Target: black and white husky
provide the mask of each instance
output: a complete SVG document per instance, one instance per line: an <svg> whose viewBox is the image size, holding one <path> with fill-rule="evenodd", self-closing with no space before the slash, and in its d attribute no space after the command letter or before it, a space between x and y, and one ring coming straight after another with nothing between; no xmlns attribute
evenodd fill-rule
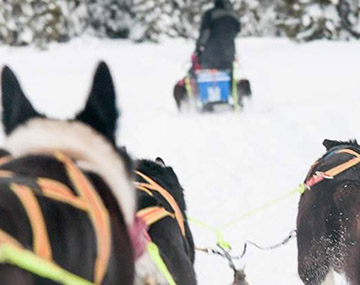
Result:
<svg viewBox="0 0 360 285"><path fill-rule="evenodd" d="M7 67L3 67L1 80L2 100L2 120L6 136L2 153L9 153L12 159L0 165L0 171L7 171L15 174L19 181L30 181L33 185L39 177L50 179L62 183L76 194L62 163L54 157L54 152L61 152L75 163L94 187L109 215L111 231L111 251L102 284L133 284L135 279L135 262L130 232L134 226L136 203L136 196L131 178L132 174L131 161L125 152L117 149L115 145L115 132L119 113L117 109L115 91L110 71L105 63L100 63L95 74L92 87L84 109L77 114L74 119L65 121L50 119L36 111L24 94L14 73ZM45 220L52 253L52 261L68 271L89 281L94 281L94 265L97 254L96 236L88 215L80 210L69 205L44 196L41 191L34 189L35 196ZM30 251L34 251L32 226L20 201L10 189L9 181L0 178L0 229ZM5 262L0 264L0 284L56 284L57 283ZM158 273L145 252L140 263L144 267L138 270L144 278Z"/></svg>

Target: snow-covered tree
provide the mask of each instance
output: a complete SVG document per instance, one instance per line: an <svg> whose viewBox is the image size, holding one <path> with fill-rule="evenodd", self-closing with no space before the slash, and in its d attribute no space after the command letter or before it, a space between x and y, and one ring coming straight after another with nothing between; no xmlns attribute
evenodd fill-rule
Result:
<svg viewBox="0 0 360 285"><path fill-rule="evenodd" d="M10 45L27 45L33 43L41 47L45 47L47 43L54 41L61 42L68 40L72 36L77 33L77 24L71 20L74 12L78 7L80 2L75 1L57 0L0 0L0 41Z"/></svg>
<svg viewBox="0 0 360 285"><path fill-rule="evenodd" d="M269 5L273 1L255 0L238 0L234 2L234 8L238 13L242 28L241 31L241 36L260 36L273 34L274 29L273 20L273 14L271 8L273 7Z"/></svg>
<svg viewBox="0 0 360 285"><path fill-rule="evenodd" d="M46 47L49 42L61 42L66 41L85 32L89 32L99 37L118 38L128 38L139 42L148 40L157 42L164 37L181 37L193 39L197 38L202 16L205 11L213 6L214 0L70 0L0 0L0 42L11 45L22 45L35 44L41 47ZM239 17L242 27L240 36L286 36L299 41L307 41L317 39L339 39L360 38L360 0L230 0Z"/></svg>
<svg viewBox="0 0 360 285"><path fill-rule="evenodd" d="M89 14L89 19L90 25L95 32L95 34L102 37L119 38L127 38L132 24L132 19L133 15L131 11L131 0L89 0L88 8Z"/></svg>
<svg viewBox="0 0 360 285"><path fill-rule="evenodd" d="M347 32L352 36L356 38L360 38L360 1L358 0L339 0L337 7L343 30Z"/></svg>
<svg viewBox="0 0 360 285"><path fill-rule="evenodd" d="M172 23L168 32L167 32L170 36L188 38L193 38L197 37L200 24L201 20L201 16L207 7L210 7L209 2L210 4L211 0L200 0L196 1L190 0L172 0L171 3L171 13Z"/></svg>
<svg viewBox="0 0 360 285"><path fill-rule="evenodd" d="M148 40L157 42L165 33L169 28L171 24L171 17L170 15L172 10L171 3L166 0L132 0L132 8L131 10L134 16L134 19L130 36L131 39L141 42L141 41Z"/></svg>
<svg viewBox="0 0 360 285"><path fill-rule="evenodd" d="M241 36L251 36L276 35L276 28L274 23L275 15L274 9L275 5L274 4L276 0L236 0L231 1L234 9L237 13L242 26ZM201 20L201 16L205 11L213 6L213 0L201 0L197 1L181 0L173 0L175 11L172 13L173 29L176 34L183 37L192 38L197 35Z"/></svg>
<svg viewBox="0 0 360 285"><path fill-rule="evenodd" d="M284 0L279 10L279 17L277 23L280 30L281 31L288 36L299 41L308 41L318 39L327 39L336 40L340 39L344 40L353 37L355 33L353 35L348 31L354 28L359 22L358 14L359 12L358 8L359 2L354 0L303 0L299 1L291 0ZM352 5L354 9L350 9L350 1L357 2L357 5Z"/></svg>

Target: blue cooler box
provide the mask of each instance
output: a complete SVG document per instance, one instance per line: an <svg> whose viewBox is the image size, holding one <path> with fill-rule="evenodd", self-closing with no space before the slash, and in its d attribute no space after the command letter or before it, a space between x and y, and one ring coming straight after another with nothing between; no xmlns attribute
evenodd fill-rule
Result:
<svg viewBox="0 0 360 285"><path fill-rule="evenodd" d="M197 81L199 89L199 97L202 103L222 102L227 103L231 92L231 77L229 72L221 71L206 70L198 71L197 77Z"/></svg>

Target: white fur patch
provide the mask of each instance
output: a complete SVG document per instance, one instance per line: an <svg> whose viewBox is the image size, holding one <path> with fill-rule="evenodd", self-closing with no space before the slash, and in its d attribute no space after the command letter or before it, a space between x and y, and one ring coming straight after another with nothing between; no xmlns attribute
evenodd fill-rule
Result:
<svg viewBox="0 0 360 285"><path fill-rule="evenodd" d="M167 285L168 283L162 274L156 266L149 255L148 252L144 252L144 254L136 260L135 267L135 280L134 284L137 285L150 284L163 285Z"/></svg>
<svg viewBox="0 0 360 285"><path fill-rule="evenodd" d="M334 273L332 269L331 268L327 275L325 279L322 283L322 285L335 285L335 282Z"/></svg>
<svg viewBox="0 0 360 285"><path fill-rule="evenodd" d="M112 190L117 199L123 213L125 220L130 227L134 223L135 203L135 191L132 184L127 177L125 167L123 162L110 143L106 139L86 125L80 122L74 121L60 121L36 118L29 121L25 124L19 127L6 138L4 148L8 150L14 157L18 157L26 155L39 153L44 154L52 154L56 151L60 151L74 159L85 164L101 177L104 181Z"/></svg>

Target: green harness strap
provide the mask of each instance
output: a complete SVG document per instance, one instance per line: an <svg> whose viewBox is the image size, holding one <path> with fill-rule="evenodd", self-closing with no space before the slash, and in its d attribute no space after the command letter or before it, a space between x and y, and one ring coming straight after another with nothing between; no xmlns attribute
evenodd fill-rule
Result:
<svg viewBox="0 0 360 285"><path fill-rule="evenodd" d="M45 260L39 257L30 251L23 249L17 247L9 244L2 244L0 247L0 264L5 264L3 263L14 265L18 267L41 277L46 278L59 283L67 285L96 285L93 283L88 281L65 270L54 263Z"/></svg>
<svg viewBox="0 0 360 285"><path fill-rule="evenodd" d="M185 87L188 95L190 99L190 100L194 100L194 96L190 80L189 76L186 76L185 79Z"/></svg>
<svg viewBox="0 0 360 285"><path fill-rule="evenodd" d="M169 285L176 285L176 283L173 278L166 265L160 255L159 250L156 244L152 242L149 242L147 245L147 249L150 256L153 261L161 273L162 273Z"/></svg>

